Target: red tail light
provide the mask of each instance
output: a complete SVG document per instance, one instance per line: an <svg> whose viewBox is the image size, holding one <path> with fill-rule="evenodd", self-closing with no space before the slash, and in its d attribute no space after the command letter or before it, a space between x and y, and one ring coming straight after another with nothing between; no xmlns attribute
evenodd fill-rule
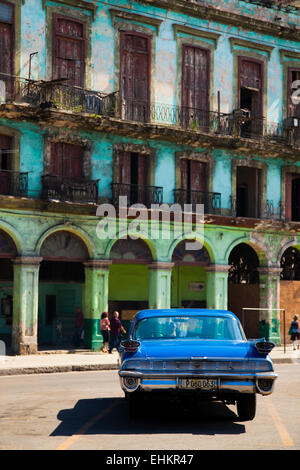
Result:
<svg viewBox="0 0 300 470"><path fill-rule="evenodd" d="M136 352L140 345L140 343L139 341L131 340L124 340L123 342L122 340L120 344L124 351L129 352Z"/></svg>

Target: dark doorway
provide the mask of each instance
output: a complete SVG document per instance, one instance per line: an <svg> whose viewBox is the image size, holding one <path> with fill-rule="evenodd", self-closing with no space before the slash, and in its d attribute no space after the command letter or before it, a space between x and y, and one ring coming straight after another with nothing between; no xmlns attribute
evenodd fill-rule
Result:
<svg viewBox="0 0 300 470"><path fill-rule="evenodd" d="M238 166L236 173L236 215L239 217L246 217L259 218L260 216L261 185L261 170L256 168L246 167L242 166Z"/></svg>

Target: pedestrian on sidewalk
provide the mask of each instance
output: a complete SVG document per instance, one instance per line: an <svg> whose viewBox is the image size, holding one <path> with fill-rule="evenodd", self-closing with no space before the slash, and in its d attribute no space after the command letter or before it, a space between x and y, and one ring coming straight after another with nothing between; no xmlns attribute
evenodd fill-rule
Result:
<svg viewBox="0 0 300 470"><path fill-rule="evenodd" d="M102 352L107 353L108 353L107 347L109 340L110 322L108 316L108 312L103 312L101 316L100 323L101 332L103 339L103 344L101 350Z"/></svg>
<svg viewBox="0 0 300 470"><path fill-rule="evenodd" d="M110 329L109 350L110 355L115 347L118 351L119 350L120 340L120 334L121 330L125 335L126 331L122 325L120 320L119 317L119 312L115 311L113 313L113 317L110 322Z"/></svg>
<svg viewBox="0 0 300 470"><path fill-rule="evenodd" d="M84 331L84 315L80 307L76 307L75 329L75 346L79 348L83 339Z"/></svg>
<svg viewBox="0 0 300 470"><path fill-rule="evenodd" d="M298 319L298 315L295 315L291 324L290 328L291 340L293 344L293 350L296 350L296 343L297 345L297 349L299 349L300 333Z"/></svg>

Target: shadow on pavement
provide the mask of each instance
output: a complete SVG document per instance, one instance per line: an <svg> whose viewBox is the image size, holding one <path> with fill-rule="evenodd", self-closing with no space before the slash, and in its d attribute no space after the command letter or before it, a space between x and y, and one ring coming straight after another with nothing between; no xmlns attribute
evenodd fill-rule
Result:
<svg viewBox="0 0 300 470"><path fill-rule="evenodd" d="M138 419L130 419L128 411L128 407L125 399L105 398L101 399L93 399L79 400L72 409L60 410L57 417L61 422L50 436L69 436L80 433L83 428L85 435L92 434L122 434L126 435L143 434L185 434L210 435L221 434L232 435L245 433L245 426L234 421L238 421L237 415L226 406L221 403L202 402L195 408L185 409L171 402L146 402L145 407ZM104 411L111 407L113 408L107 413ZM99 419L94 420L99 414ZM90 426L86 425L91 422Z"/></svg>

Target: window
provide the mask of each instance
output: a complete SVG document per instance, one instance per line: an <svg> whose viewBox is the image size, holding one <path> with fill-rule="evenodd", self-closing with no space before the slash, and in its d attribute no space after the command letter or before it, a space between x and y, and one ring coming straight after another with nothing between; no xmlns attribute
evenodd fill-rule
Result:
<svg viewBox="0 0 300 470"><path fill-rule="evenodd" d="M86 38L85 23L61 16L53 15L53 79L67 79L66 85L84 87L85 83L85 60Z"/></svg>
<svg viewBox="0 0 300 470"><path fill-rule="evenodd" d="M200 127L205 127L209 125L209 69L210 51L201 48L188 45L183 45L182 54L182 121L183 127L191 127L195 126Z"/></svg>
<svg viewBox="0 0 300 470"><path fill-rule="evenodd" d="M13 25L14 17L14 11L12 5L4 2L0 2L0 96L0 100L4 98L8 99L13 90L13 84L12 80L5 76L1 74L6 74L13 75L14 71L13 49L14 49L13 41L14 35L14 29ZM3 93L2 88L5 88L5 93Z"/></svg>
<svg viewBox="0 0 300 470"><path fill-rule="evenodd" d="M263 131L263 64L259 61L241 57L239 57L239 108L244 111L246 119L241 125L241 135L244 137L250 137L257 135L261 135Z"/></svg>
<svg viewBox="0 0 300 470"><path fill-rule="evenodd" d="M122 118L139 122L148 122L150 111L150 70L151 38L145 35L129 32L121 32L120 55L121 64L120 65L120 86L121 108Z"/></svg>
<svg viewBox="0 0 300 470"><path fill-rule="evenodd" d="M300 97L299 93L294 92L300 88L300 69L289 68L288 71L288 117L300 117Z"/></svg>

